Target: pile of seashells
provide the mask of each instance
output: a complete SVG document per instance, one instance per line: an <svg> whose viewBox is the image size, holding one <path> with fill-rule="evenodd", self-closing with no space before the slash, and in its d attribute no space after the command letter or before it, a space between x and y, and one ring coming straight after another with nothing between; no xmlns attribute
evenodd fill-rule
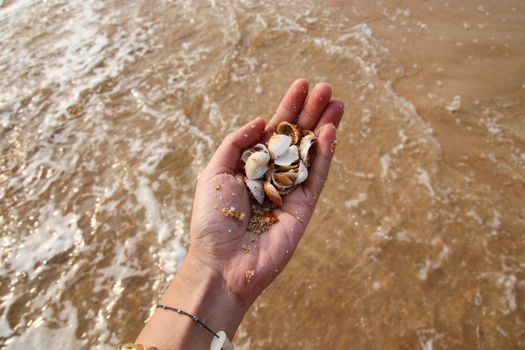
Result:
<svg viewBox="0 0 525 350"><path fill-rule="evenodd" d="M275 133L271 136L266 145L259 143L243 152L241 159L243 163L246 176L245 181L250 192L258 203L262 205L266 196L273 203L278 207L282 206L282 196L290 192L298 185L305 181L308 176L308 169L311 164L310 150L317 140L313 132L309 130L301 130L299 126L286 122L281 122L277 127Z"/></svg>

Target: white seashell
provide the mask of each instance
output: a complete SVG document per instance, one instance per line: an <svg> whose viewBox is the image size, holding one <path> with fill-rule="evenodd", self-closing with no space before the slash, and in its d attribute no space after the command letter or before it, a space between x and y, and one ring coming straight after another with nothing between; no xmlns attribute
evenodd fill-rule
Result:
<svg viewBox="0 0 525 350"><path fill-rule="evenodd" d="M245 165L245 170L247 178L253 180L261 178L265 174L268 169L268 163L271 157L266 153L262 151L258 151L251 154L248 158Z"/></svg>
<svg viewBox="0 0 525 350"><path fill-rule="evenodd" d="M246 163L249 157L253 154L252 149L247 149L249 150L246 150L242 153L241 158L242 162Z"/></svg>
<svg viewBox="0 0 525 350"><path fill-rule="evenodd" d="M294 162L299 159L299 156L297 146L293 145L292 145L280 156L276 158L274 158L274 164L278 166L288 166L292 164Z"/></svg>
<svg viewBox="0 0 525 350"><path fill-rule="evenodd" d="M262 151L269 154L269 152L267 148L264 144L259 143L250 148L254 151L252 152L261 151Z"/></svg>
<svg viewBox="0 0 525 350"><path fill-rule="evenodd" d="M293 185L298 185L305 181L307 179L308 175L308 170L304 163L301 161L299 165L297 176L296 180L295 178L295 184Z"/></svg>
<svg viewBox="0 0 525 350"><path fill-rule="evenodd" d="M305 163L306 166L310 166L310 157L309 152L311 147L316 141L316 137L310 134L306 134L301 140L300 145L300 156L301 160Z"/></svg>
<svg viewBox="0 0 525 350"><path fill-rule="evenodd" d="M245 181L246 184L251 193L258 203L262 205L264 201L265 195L262 182L261 180L253 180L246 178Z"/></svg>
<svg viewBox="0 0 525 350"><path fill-rule="evenodd" d="M268 149L273 159L276 159L287 151L290 146L292 142L292 138L290 136L284 135L274 134L268 141Z"/></svg>
<svg viewBox="0 0 525 350"><path fill-rule="evenodd" d="M242 154L241 159L245 164L250 155L258 151L262 151L268 154L269 154L269 152L265 145L260 143L258 143L251 148L247 150L245 150Z"/></svg>

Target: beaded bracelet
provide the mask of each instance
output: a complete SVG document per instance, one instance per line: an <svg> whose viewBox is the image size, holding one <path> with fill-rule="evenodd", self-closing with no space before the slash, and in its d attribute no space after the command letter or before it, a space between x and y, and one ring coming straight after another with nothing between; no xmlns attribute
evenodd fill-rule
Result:
<svg viewBox="0 0 525 350"><path fill-rule="evenodd" d="M184 310L177 308L176 308L161 304L157 304L157 308L173 311L186 316L190 317L194 322L199 324L199 325L205 329L215 337L219 339L219 335L214 332L202 322L202 320L197 316L184 311Z"/></svg>
<svg viewBox="0 0 525 350"><path fill-rule="evenodd" d="M206 326L198 316L189 313L181 309L168 306L162 304L158 304L156 308L173 311L191 318L193 322L197 323L206 330L214 336L210 346L210 350L234 350L233 344L231 344L224 331L220 331L216 333ZM141 344L125 343L127 344L117 345L116 350L160 350L156 347L147 347Z"/></svg>
<svg viewBox="0 0 525 350"><path fill-rule="evenodd" d="M220 349L229 350L234 350L234 346L230 342L226 335L226 333L222 331L216 333L206 326L198 316L190 314L181 309L161 304L157 304L157 308L173 311L191 318L193 322L197 323L206 330L214 336L210 346L210 350L222 350Z"/></svg>

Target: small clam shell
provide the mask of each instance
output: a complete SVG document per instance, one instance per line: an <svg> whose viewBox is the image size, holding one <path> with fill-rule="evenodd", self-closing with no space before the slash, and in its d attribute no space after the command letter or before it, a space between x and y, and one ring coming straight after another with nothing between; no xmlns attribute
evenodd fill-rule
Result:
<svg viewBox="0 0 525 350"><path fill-rule="evenodd" d="M297 175L293 173L275 173L273 176L274 180L280 184L282 184L284 186L292 186L294 183L295 178L296 180ZM289 174L294 176L289 176L288 176Z"/></svg>
<svg viewBox="0 0 525 350"><path fill-rule="evenodd" d="M274 173L272 177L270 182L273 184L280 194L281 193L282 193L293 186L293 182L291 185L285 185L275 178L275 174L277 173ZM295 183L295 178L294 181Z"/></svg>
<svg viewBox="0 0 525 350"><path fill-rule="evenodd" d="M274 164L278 166L288 166L295 162L295 161L299 159L299 156L297 146L293 145L291 145L285 152L278 157L274 159Z"/></svg>
<svg viewBox="0 0 525 350"><path fill-rule="evenodd" d="M254 152L258 151L262 151L269 154L269 152L267 148L264 144L258 143L251 148Z"/></svg>
<svg viewBox="0 0 525 350"><path fill-rule="evenodd" d="M260 143L256 144L256 145L249 149L244 151L242 154L241 159L245 164L250 155L258 151L262 151L269 154L269 152L265 145Z"/></svg>
<svg viewBox="0 0 525 350"><path fill-rule="evenodd" d="M245 170L247 178L253 180L261 178L265 174L268 169L268 163L271 157L266 153L262 151L257 151L259 152L252 153L248 158L245 165Z"/></svg>
<svg viewBox="0 0 525 350"><path fill-rule="evenodd" d="M305 181L307 179L308 175L308 170L304 163L301 160L298 170L297 177L296 177L294 185L298 185Z"/></svg>
<svg viewBox="0 0 525 350"><path fill-rule="evenodd" d="M299 166L299 160L296 161L289 165L275 165L275 170L279 172L287 172L291 170L297 170Z"/></svg>
<svg viewBox="0 0 525 350"><path fill-rule="evenodd" d="M310 166L311 158L309 154L311 147L318 140L313 135L307 134L301 139L300 148L300 157L307 167L309 167Z"/></svg>
<svg viewBox="0 0 525 350"><path fill-rule="evenodd" d="M253 154L252 149L247 149L249 150L245 150L242 154L241 158L242 162L246 163L249 157Z"/></svg>
<svg viewBox="0 0 525 350"><path fill-rule="evenodd" d="M299 142L301 134L301 130L300 130L299 126L284 121L279 124L276 129L277 134L281 134L290 136L292 139L292 144L296 144Z"/></svg>
<svg viewBox="0 0 525 350"><path fill-rule="evenodd" d="M264 201L265 195L262 182L261 180L253 180L246 178L245 181L246 184L251 193L258 203L262 205Z"/></svg>
<svg viewBox="0 0 525 350"><path fill-rule="evenodd" d="M275 134L268 140L268 149L273 159L276 159L287 151L290 146L292 142L291 136Z"/></svg>
<svg viewBox="0 0 525 350"><path fill-rule="evenodd" d="M278 191L277 190L272 184L268 182L264 182L263 184L263 188L266 195L270 200L273 203L278 207L282 207L282 198Z"/></svg>

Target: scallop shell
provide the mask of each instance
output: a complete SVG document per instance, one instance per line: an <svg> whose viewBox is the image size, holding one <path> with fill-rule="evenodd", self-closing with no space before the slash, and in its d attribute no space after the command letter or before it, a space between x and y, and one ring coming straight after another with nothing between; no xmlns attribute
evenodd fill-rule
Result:
<svg viewBox="0 0 525 350"><path fill-rule="evenodd" d="M251 154L248 158L245 165L245 170L247 178L253 180L261 178L265 174L268 169L268 163L270 159L269 155L263 151L259 151Z"/></svg>
<svg viewBox="0 0 525 350"><path fill-rule="evenodd" d="M252 180L247 178L246 177L245 182L252 195L256 200L258 203L262 205L264 201L265 195L262 182L261 180Z"/></svg>
<svg viewBox="0 0 525 350"><path fill-rule="evenodd" d="M291 145L285 152L278 157L274 159L274 164L278 166L288 166L295 162L295 161L299 159L299 155L298 151L297 146L293 145Z"/></svg>
<svg viewBox="0 0 525 350"><path fill-rule="evenodd" d="M292 142L292 137L285 135L274 134L268 141L268 149L273 159L277 159L277 158L285 153L289 148Z"/></svg>
<svg viewBox="0 0 525 350"><path fill-rule="evenodd" d="M299 142L301 134L301 130L298 125L292 124L288 122L284 121L279 124L276 129L277 134L281 134L290 136L292 140L292 144L296 144Z"/></svg>
<svg viewBox="0 0 525 350"><path fill-rule="evenodd" d="M282 198L278 191L277 190L272 184L268 182L264 182L263 184L263 188L265 193L272 203L274 203L277 207L281 207L282 205Z"/></svg>
<svg viewBox="0 0 525 350"><path fill-rule="evenodd" d="M295 181L294 185L298 185L305 181L307 179L308 175L308 170L305 164L301 161L299 165L297 176L295 180Z"/></svg>
<svg viewBox="0 0 525 350"><path fill-rule="evenodd" d="M309 152L313 144L315 144L317 140L314 135L308 134L301 139L300 146L300 157L307 167L310 166L311 161Z"/></svg>

